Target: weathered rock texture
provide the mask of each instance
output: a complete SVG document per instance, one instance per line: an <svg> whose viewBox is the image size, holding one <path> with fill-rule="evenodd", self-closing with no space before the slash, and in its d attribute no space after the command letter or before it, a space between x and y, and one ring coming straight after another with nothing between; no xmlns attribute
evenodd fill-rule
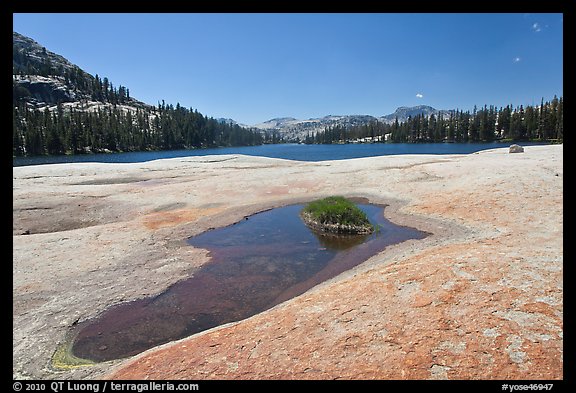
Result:
<svg viewBox="0 0 576 393"><path fill-rule="evenodd" d="M509 148L509 153L520 153L524 152L524 148L522 146L515 144L511 144Z"/></svg>
<svg viewBox="0 0 576 393"><path fill-rule="evenodd" d="M191 157L132 164L62 164L13 168L14 235L13 240L13 373L16 378L259 379L561 379L563 375L563 146L527 146L523 155L511 155L503 148L467 155L407 155L312 163L241 156ZM156 294L208 261L207 252L185 245L184 239L212 227L230 224L262 209L329 196L337 190L339 195L368 197L371 202L391 204L384 212L392 221L432 232L431 237L394 246L357 267L263 313L156 348L129 359L64 370L54 368L50 358L75 323L94 316L112 304Z"/></svg>

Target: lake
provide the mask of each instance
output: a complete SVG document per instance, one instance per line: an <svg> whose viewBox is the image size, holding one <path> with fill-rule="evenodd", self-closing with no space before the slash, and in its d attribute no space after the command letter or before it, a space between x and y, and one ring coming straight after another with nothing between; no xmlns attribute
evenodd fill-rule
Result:
<svg viewBox="0 0 576 393"><path fill-rule="evenodd" d="M240 147L235 147L183 150L157 151L137 152L57 156L17 157L13 159L13 166L20 166L61 163L82 162L129 163L150 161L160 159L182 157L233 154L239 154L302 161L313 161L338 160L367 157L404 154L468 154L483 150L496 148L509 147L511 143L492 142L492 143L380 143L372 144L318 145L292 144L282 144ZM537 142L520 142L522 146L546 144Z"/></svg>

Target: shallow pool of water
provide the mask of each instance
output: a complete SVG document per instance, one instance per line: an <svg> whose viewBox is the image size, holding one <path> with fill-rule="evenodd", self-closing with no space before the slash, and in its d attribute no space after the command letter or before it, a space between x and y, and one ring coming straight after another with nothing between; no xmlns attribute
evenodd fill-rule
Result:
<svg viewBox="0 0 576 393"><path fill-rule="evenodd" d="M298 214L304 205L292 205L259 213L228 227L211 230L189 239L190 246L209 250L211 260L195 272L193 276L175 284L159 295L114 306L95 319L79 325L72 349L74 356L95 361L103 361L131 356L158 345L175 340L227 323L247 318L304 292L318 284L359 264L391 245L410 239L426 238L426 233L411 228L398 226L385 219L382 205L358 204L378 229L372 235L356 236L328 236L315 233L304 224Z"/></svg>

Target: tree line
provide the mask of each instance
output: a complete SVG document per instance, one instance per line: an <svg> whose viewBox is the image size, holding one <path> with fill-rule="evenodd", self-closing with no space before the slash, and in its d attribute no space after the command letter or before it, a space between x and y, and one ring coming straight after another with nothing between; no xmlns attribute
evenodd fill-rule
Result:
<svg viewBox="0 0 576 393"><path fill-rule="evenodd" d="M116 87L105 77L93 76L42 48L33 53L30 48L13 45L13 75L37 75L57 78L77 95L74 104L60 102L57 94L51 108L37 109L33 103L34 94L15 79L13 85L13 155L76 154L107 151L134 151L184 149L225 146L242 146L286 142L280 131L266 131L245 128L208 117L191 108L168 105L163 101L156 106L144 104L130 97L130 90L120 85ZM398 118L391 124L374 121L364 125L333 126L306 137L305 143L342 143L364 139L407 143L426 142L474 142L500 140L520 141L524 140L563 141L563 98L554 97L550 102L542 100L540 106L514 107L510 105L498 109L493 105L472 111L452 110L449 117L417 115L399 123ZM88 109L88 101L98 104Z"/></svg>
<svg viewBox="0 0 576 393"><path fill-rule="evenodd" d="M352 142L361 140L374 141L385 141L405 143L432 142L489 142L497 140L508 141L556 141L561 142L563 138L563 98L555 96L550 102L542 100L539 106L525 106L521 105L514 108L511 104L499 109L492 105L479 109L475 106L472 112L459 110L451 111L449 117L437 116L433 114L429 116L421 115L410 117L405 122L399 122L397 118L392 124L374 121L364 125L350 127L336 126L328 127L321 131L306 137L305 143L327 144Z"/></svg>
<svg viewBox="0 0 576 393"><path fill-rule="evenodd" d="M167 105L163 102L156 107L138 108L129 108L116 105L98 105L96 110L79 107L66 107L60 102L53 111L46 107L42 110L32 108L22 100L13 110L13 156L22 156L72 154L79 154L97 152L108 152L185 149L209 147L258 145L268 141L268 135L262 135L260 131L220 122L204 115L195 110L185 108L179 105Z"/></svg>
<svg viewBox="0 0 576 393"><path fill-rule="evenodd" d="M234 124L222 123L195 110L176 105L168 105L163 101L156 106L148 105L131 98L129 89L121 85L117 87L106 77L92 76L75 65L51 55L43 48L34 56L27 47L21 48L13 45L13 74L22 76L33 75L55 78L76 95L75 102L65 103L70 99L62 99L61 94L52 94L50 108L37 109L33 93L15 77L13 81L13 156L76 154L96 152L107 152L185 149L211 147L256 145L278 141L278 135L273 135L253 129L247 129Z"/></svg>

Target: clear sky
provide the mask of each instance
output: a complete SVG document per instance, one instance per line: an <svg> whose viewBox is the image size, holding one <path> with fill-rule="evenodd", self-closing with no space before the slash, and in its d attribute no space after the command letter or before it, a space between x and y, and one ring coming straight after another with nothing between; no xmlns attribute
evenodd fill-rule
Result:
<svg viewBox="0 0 576 393"><path fill-rule="evenodd" d="M364 114L379 116L391 113L399 106L429 105L439 109L472 109L474 105L533 105L563 94L563 14L557 14L304 14L137 14L49 13L47 14L13 14L14 31L30 37L49 50L65 57L89 73L108 78L115 86L122 85L130 89L130 96L150 104L156 104L160 101L195 109L208 116L231 118L241 123L251 125L277 117L292 117L303 119L328 115Z"/></svg>

